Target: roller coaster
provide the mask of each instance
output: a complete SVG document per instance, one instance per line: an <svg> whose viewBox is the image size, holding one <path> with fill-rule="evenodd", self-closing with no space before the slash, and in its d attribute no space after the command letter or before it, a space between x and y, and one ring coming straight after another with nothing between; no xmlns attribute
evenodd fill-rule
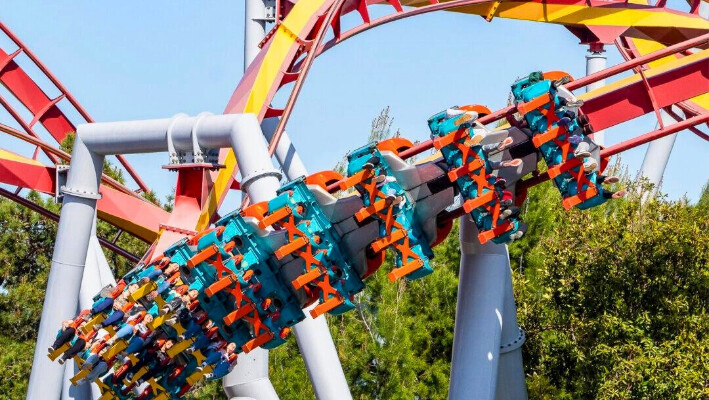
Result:
<svg viewBox="0 0 709 400"><path fill-rule="evenodd" d="M179 399L203 378L217 379L226 375L242 357L260 347L270 349L281 345L299 322L328 313L336 315L353 309L353 296L365 289L366 278L378 271L389 248L396 261L388 279L418 279L434 272L431 266L432 248L448 236L455 219L468 214L476 227L478 242L507 243L523 236L529 227L520 219L519 209L530 187L551 179L563 197L563 208L591 208L620 195L603 186L614 181L603 175L611 155L687 129L708 141L709 137L696 127L709 122L709 71L708 64L709 22L698 14L702 2L693 0L688 13L667 9L664 2L648 5L618 1L590 2L558 1L414 1L314 0L276 2L275 22L228 103L224 114L250 115L258 124L270 121L275 125L265 150L276 157L286 124L315 57L357 34L395 20L442 10L478 15L489 21L505 18L562 24L584 43L597 47L613 42L627 61L577 80L562 71L534 72L512 84L513 104L495 112L481 105L450 106L427 119L432 139L417 144L400 137L369 144L348 153L346 175L331 171L292 177L266 198L248 191L263 174L277 181L273 171L243 173L240 182L233 179L246 164L237 147L207 146L195 131L226 123L225 116L180 116L151 122L170 154L169 168L178 174L174 210L169 213L143 199L138 192L149 189L120 153L116 157L140 189L136 192L104 175L95 191L86 189L70 168L68 181L61 161L78 162L76 146L72 156L43 141L34 129L39 122L58 143L77 128L61 107L73 107L89 126L114 126L97 124L41 62L4 24L0 28L18 48L11 54L0 49L0 82L34 116L28 123L6 98L0 101L22 130L1 125L2 131L37 147L32 158L0 149L0 182L19 188L14 192L0 188L0 194L56 220L61 218L18 195L23 187L58 196L95 205L98 217L152 245L142 258L119 247L114 240L100 239L101 245L137 263L135 268L113 285L107 285L77 317L68 314L42 318L43 329L59 333L57 337L41 338L36 352L48 363L35 365L35 370L73 359L79 370L70 378L73 384L92 382L101 389L101 399ZM593 141L593 133L647 114L655 114L659 128L608 148ZM24 53L62 94L53 99L13 60ZM221 217L215 213L228 191L242 189L251 197L238 210ZM628 71L635 73L577 96L572 92ZM359 13L363 24L342 32L340 18L349 13ZM48 290L44 308L59 296L77 298L78 294ZM368 8L389 6L392 13L372 20ZM290 91L282 109L272 105L277 92ZM79 128L77 134L89 148L99 143ZM668 113L679 122L665 126L659 112ZM36 159L41 150L56 166L46 166ZM433 148L434 155L416 162L413 158ZM543 173L537 169L541 160L547 167Z"/></svg>

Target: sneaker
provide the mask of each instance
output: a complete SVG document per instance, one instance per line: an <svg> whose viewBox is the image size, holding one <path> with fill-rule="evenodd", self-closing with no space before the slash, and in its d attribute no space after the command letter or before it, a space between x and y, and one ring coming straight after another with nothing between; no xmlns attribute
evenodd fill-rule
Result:
<svg viewBox="0 0 709 400"><path fill-rule="evenodd" d="M565 117L560 118L557 123L558 126L567 126L571 124L571 118L565 116Z"/></svg>
<svg viewBox="0 0 709 400"><path fill-rule="evenodd" d="M611 184L619 182L619 178L616 176L609 176L605 178L602 183L605 184Z"/></svg>
<svg viewBox="0 0 709 400"><path fill-rule="evenodd" d="M509 137L508 137L501 141L497 149L501 151L505 149L514 143L514 142L513 138Z"/></svg>
<svg viewBox="0 0 709 400"><path fill-rule="evenodd" d="M591 157L588 157L584 159L583 164L584 171L588 173L593 171L597 169L598 165L595 159Z"/></svg>
<svg viewBox="0 0 709 400"><path fill-rule="evenodd" d="M584 103L584 101L582 100L576 99L578 100L567 100L565 105L563 106L567 109L572 108L577 108L581 107Z"/></svg>
<svg viewBox="0 0 709 400"><path fill-rule="evenodd" d="M591 157L590 147L588 143L584 142L580 142L574 151L574 157L580 159L587 158Z"/></svg>
<svg viewBox="0 0 709 400"><path fill-rule="evenodd" d="M463 114L459 115L454 122L454 126L459 126L463 124L468 123L475 121L478 117L478 113L473 111L468 111Z"/></svg>
<svg viewBox="0 0 709 400"><path fill-rule="evenodd" d="M464 144L468 147L472 147L477 145L481 142L484 137L484 135L480 134L475 134L471 137L469 137L465 140Z"/></svg>
<svg viewBox="0 0 709 400"><path fill-rule="evenodd" d="M461 115L461 114L465 113L465 110L464 110L457 108L447 108L445 112L446 119Z"/></svg>
<svg viewBox="0 0 709 400"><path fill-rule="evenodd" d="M504 161L501 163L502 167L517 167L521 165L522 164L522 160L520 159L511 159L513 160Z"/></svg>
<svg viewBox="0 0 709 400"><path fill-rule="evenodd" d="M503 219L512 218L518 217L520 215L520 211L519 207L518 207L511 205L507 207L506 207L501 214L501 218Z"/></svg>
<svg viewBox="0 0 709 400"><path fill-rule="evenodd" d="M612 199L618 199L623 198L626 194L627 193L625 189L622 189L612 194Z"/></svg>
<svg viewBox="0 0 709 400"><path fill-rule="evenodd" d="M528 228L527 224L523 222L519 222L517 232L511 235L511 239L512 237L514 241L515 240L522 238L526 232Z"/></svg>
<svg viewBox="0 0 709 400"><path fill-rule="evenodd" d="M580 144L583 140L583 137L580 135L573 135L569 137L568 142L576 146Z"/></svg>
<svg viewBox="0 0 709 400"><path fill-rule="evenodd" d="M568 75L552 82L553 87L557 88L570 82L570 78Z"/></svg>
<svg viewBox="0 0 709 400"><path fill-rule="evenodd" d="M368 169L370 170L380 163L380 161L379 157L375 156L374 156L370 158L363 166L364 169Z"/></svg>

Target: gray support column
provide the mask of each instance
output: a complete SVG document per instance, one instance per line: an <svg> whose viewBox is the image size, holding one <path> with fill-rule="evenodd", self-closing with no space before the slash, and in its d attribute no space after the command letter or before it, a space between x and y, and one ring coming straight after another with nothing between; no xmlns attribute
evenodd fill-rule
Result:
<svg viewBox="0 0 709 400"><path fill-rule="evenodd" d="M598 44L594 43L589 46L589 54L586 55L586 75L590 75L605 69L606 65L607 57L604 55L605 51L602 44ZM603 130L594 132L593 139L596 144L603 146L605 145L605 132ZM586 89L587 92L594 90L605 85L605 79L602 79L587 86Z"/></svg>
<svg viewBox="0 0 709 400"><path fill-rule="evenodd" d="M99 182L105 155L139 153L160 152L168 150L168 127L171 127L171 148L178 150L195 150L194 145L207 149L233 147L239 165L252 165L257 169L244 176L244 186L257 188L267 185L273 187L274 194L281 174L273 168L267 156L264 163L263 153L252 153L248 150L259 144L265 150L265 142L252 140L263 136L257 118L251 114L231 114L217 116L172 118L152 120L83 124L78 127L66 186L62 189L64 196L42 313L27 397L31 400L59 399L62 391L63 366L52 362L46 357L46 350L52 343L62 320L73 317L77 309L79 293L90 240L98 195ZM199 130L194 129L199 119Z"/></svg>
<svg viewBox="0 0 709 400"><path fill-rule="evenodd" d="M58 328L63 320L73 317L78 307L78 300L98 195L98 187L104 156L90 153L86 147L81 145L81 136L77 135L71 164L80 164L88 167L88 174L79 174L72 168L69 172L57 233L40 323L27 396L27 400L51 400L60 398L63 386L64 367L55 362L51 362L47 355L47 349L53 342Z"/></svg>
<svg viewBox="0 0 709 400"><path fill-rule="evenodd" d="M303 163L289 137L285 131L284 131L276 148L275 156L286 176L289 180L295 179L301 176L307 176L308 172ZM278 118L268 118L263 121L261 126L265 136L268 142L273 135L279 120Z"/></svg>
<svg viewBox="0 0 709 400"><path fill-rule="evenodd" d="M260 400L264 398L278 398L274 388L268 377L268 349L258 348L248 354L240 356L237 366L227 375L223 379L223 388L227 396L232 400ZM265 36L265 8L264 0L245 0L244 31L244 69L245 71L260 51L258 45ZM254 197L247 191L254 202L262 201ZM268 158L266 146L266 153L260 155ZM239 164L242 174L244 166ZM265 200L275 196L275 188L273 196L267 197ZM247 143L244 148L249 148Z"/></svg>
<svg viewBox="0 0 709 400"><path fill-rule="evenodd" d="M274 169L262 134L248 138L244 137L240 143L234 142L234 150L242 176L242 189L247 193L254 203L270 200L276 196L276 191L280 186L279 179L272 174L263 176L262 171ZM240 355L237 365L228 375L223 378L223 388L228 397L232 400L278 400L278 396L268 377L268 351L262 348L258 348L245 355Z"/></svg>
<svg viewBox="0 0 709 400"><path fill-rule="evenodd" d="M293 327L297 342L302 355L317 399L322 400L347 400L352 398L333 340L328 327L326 317L322 315L314 319L310 316L310 311L318 304L314 304L304 310L306 318ZM276 149L276 155L288 179L294 179L308 174L306 169L290 140L284 132ZM269 141L278 123L278 118L266 119L262 124L262 130Z"/></svg>
<svg viewBox="0 0 709 400"><path fill-rule="evenodd" d="M675 142L677 137L678 133L675 133L650 142L641 167L639 173L639 178L645 178L654 185L652 191L644 194L644 198L655 195L660 188L665 170ZM674 119L665 112L660 112L662 121L665 126L677 123ZM675 108L673 111L682 113L681 111Z"/></svg>
<svg viewBox="0 0 709 400"><path fill-rule="evenodd" d="M258 45L265 36L266 12L266 7L263 0L245 0L244 49L244 70L246 70L250 64L260 51Z"/></svg>
<svg viewBox="0 0 709 400"><path fill-rule="evenodd" d="M308 313L314 305L304 310L306 319L293 327L297 342L317 398L321 400L344 400L351 399L349 388L324 315L314 319ZM235 370L224 378L223 384L228 396L233 396L231 387L239 381L244 389L241 395L261 399L257 392L250 391L248 382L255 380L264 380L271 384L268 380L268 350L259 349L257 353L251 352L248 358L240 360ZM265 36L266 8L263 0L245 0L244 71L261 50L257 46ZM288 179L294 179L308 174L287 133L284 131L277 146L275 155ZM271 118L263 121L262 128L267 140L271 138L278 123L278 118ZM251 199L257 200L249 193Z"/></svg>
<svg viewBox="0 0 709 400"><path fill-rule="evenodd" d="M82 279L79 297L79 305L77 308L77 315L81 310L90 308L93 303L93 296L101 290L102 286L98 258L95 249L96 244L100 245L95 235L96 229L96 221L94 218L92 233L92 237L89 243L84 271ZM65 366L63 387L62 400L87 400L92 399L96 400L101 396L98 388L93 385L85 385L75 386L71 384L70 380L78 371L73 359L65 362Z"/></svg>
<svg viewBox="0 0 709 400"><path fill-rule="evenodd" d="M511 279L508 256L506 246L489 243L481 246L477 240L477 229L468 215L460 218L461 267L459 277L459 286L455 324L453 350L449 396L450 400L458 400L474 398L482 400L505 399L526 399L527 396L519 346L523 340L516 322L516 310L512 293Z"/></svg>

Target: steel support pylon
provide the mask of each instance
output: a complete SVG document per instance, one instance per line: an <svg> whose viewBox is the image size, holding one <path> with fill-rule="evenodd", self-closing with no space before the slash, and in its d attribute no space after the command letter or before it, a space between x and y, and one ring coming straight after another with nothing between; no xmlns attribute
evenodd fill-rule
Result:
<svg viewBox="0 0 709 400"><path fill-rule="evenodd" d="M352 399L346 379L324 315L314 320L309 313L310 307L305 310L306 319L294 326L293 330L316 396L320 400L343 400ZM223 383L224 390L232 400L263 399L260 387L264 387L269 396L273 387L268 377L268 350L258 349L239 359L238 364L231 373L224 378ZM259 53L258 45L265 36L266 10L264 0L245 0L244 71ZM307 171L285 130L277 146L275 155L287 178L292 179L307 175ZM262 128L265 136L269 141L278 123L277 117L263 121ZM259 200L248 194L254 202L267 200L271 197Z"/></svg>
<svg viewBox="0 0 709 400"><path fill-rule="evenodd" d="M480 245L477 238L478 231L468 215L460 218L460 237L461 257L449 395L450 400L478 399L483 400L522 400L527 398L524 372L522 362L521 346L525 339L523 331L517 325L516 313L507 246L490 243Z"/></svg>
<svg viewBox="0 0 709 400"><path fill-rule="evenodd" d="M604 53L605 51L602 44L593 43L589 47L589 54L586 55L586 74L587 76L605 69L607 62L607 58ZM601 130L593 133L593 141L600 146L605 146L605 130ZM596 82L589 84L586 88L586 92L605 86L605 78Z"/></svg>
<svg viewBox="0 0 709 400"><path fill-rule="evenodd" d="M660 189L665 170L667 165L675 142L677 137L678 133L675 133L650 142L642 163L638 176L639 178L643 178L653 185L652 191L643 194L643 199L654 196ZM665 126L676 123L676 122L670 115L663 111L660 111L662 121ZM675 109L677 113L682 111Z"/></svg>

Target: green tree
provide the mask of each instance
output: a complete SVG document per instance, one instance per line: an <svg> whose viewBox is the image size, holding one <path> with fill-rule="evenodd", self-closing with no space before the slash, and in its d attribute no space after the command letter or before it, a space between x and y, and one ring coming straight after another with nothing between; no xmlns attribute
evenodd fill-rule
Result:
<svg viewBox="0 0 709 400"><path fill-rule="evenodd" d="M531 399L563 398L604 399L706 399L709 395L709 324L706 319L709 302L709 223L706 190L696 207L684 200L670 202L661 196L641 204L640 195L585 211L573 210L566 212L544 209L539 198L549 198L550 183L531 191L529 211L524 215L532 220L542 211L548 226L558 227L535 233L512 247L525 249L523 275L517 269L514 275L520 323L528 333L528 341L523 350Z"/></svg>

